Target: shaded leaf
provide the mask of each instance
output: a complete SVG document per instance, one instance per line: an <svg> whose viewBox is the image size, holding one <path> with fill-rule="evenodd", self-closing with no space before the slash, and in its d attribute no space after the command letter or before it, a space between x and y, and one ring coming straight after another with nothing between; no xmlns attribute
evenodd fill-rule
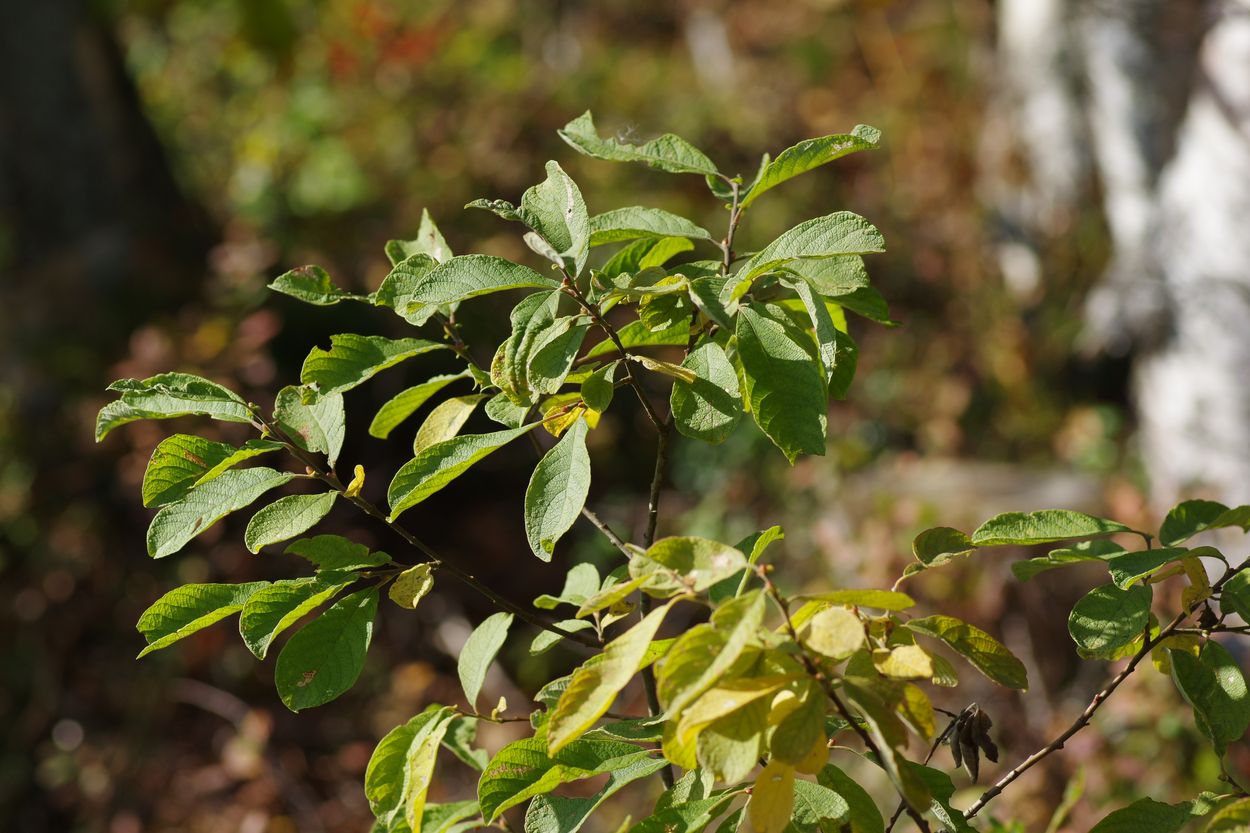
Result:
<svg viewBox="0 0 1250 833"><path fill-rule="evenodd" d="M593 725L610 707L619 692L641 668L648 648L672 603L654 610L626 632L609 643L604 649L598 662L584 664L575 671L567 688L561 696L551 717L548 727L548 749L553 755L571 743Z"/></svg>
<svg viewBox="0 0 1250 833"><path fill-rule="evenodd" d="M722 442L731 434L744 414L737 372L720 345L709 339L685 356L681 366L695 375L693 381L675 380L671 390L670 402L674 424L678 431L685 436L715 444Z"/></svg>
<svg viewBox="0 0 1250 833"><path fill-rule="evenodd" d="M388 489L388 502L391 508L389 520L393 522L399 515L441 489L473 465L499 448L530 430L533 425L486 434L460 436L429 446L397 471Z"/></svg>
<svg viewBox="0 0 1250 833"><path fill-rule="evenodd" d="M239 625L240 634L250 651L259 659L264 659L273 640L285 630L351 584L357 577L351 573L338 573L322 576L277 581L249 596L242 609Z"/></svg>
<svg viewBox="0 0 1250 833"><path fill-rule="evenodd" d="M243 584L189 584L171 590L151 605L140 617L136 627L149 643L137 656L141 657L167 646L220 620L241 610L250 597L270 584L262 581Z"/></svg>
<svg viewBox="0 0 1250 833"><path fill-rule="evenodd" d="M124 379L111 384L107 390L120 394L119 400L104 407L97 417L95 438L98 443L112 430L120 425L139 420L169 418L188 415L205 415L223 421L246 423L252 422L252 415L245 402L236 394L223 386L198 376L181 373L164 373L144 380Z"/></svg>
<svg viewBox="0 0 1250 833"><path fill-rule="evenodd" d="M391 557L383 552L371 552L368 547L337 535L325 534L299 540L288 545L284 552L301 556L314 564L319 570L328 572L360 570L383 566L391 563Z"/></svg>
<svg viewBox="0 0 1250 833"><path fill-rule="evenodd" d="M294 475L262 467L224 472L218 477L192 489L178 501L162 507L152 519L147 534L147 548L150 558L162 558L180 551L189 541L227 515L250 504L266 492L288 482Z"/></svg>
<svg viewBox="0 0 1250 833"><path fill-rule="evenodd" d="M534 470L525 494L524 513L526 536L532 551L541 560L550 561L555 545L579 517L588 493L591 477L590 458L586 448L587 422L579 418L556 444L543 457Z"/></svg>
<svg viewBox="0 0 1250 833"><path fill-rule="evenodd" d="M284 646L279 654L275 670L275 684L283 703L292 711L318 706L337 698L353 685L361 672L372 635L378 599L377 588L369 588L343 597L312 622L296 633Z"/></svg>
<svg viewBox="0 0 1250 833"><path fill-rule="evenodd" d="M1183 650L1171 650L1172 676L1177 687L1193 710L1196 722L1203 733L1212 740L1218 754L1223 755L1228 744L1241 739L1250 723L1250 692L1237 661L1221 644L1207 640L1197 657Z"/></svg>
<svg viewBox="0 0 1250 833"><path fill-rule="evenodd" d="M1149 621L1152 593L1149 587L1140 585L1124 590L1111 583L1093 589L1075 604L1069 618L1069 632L1083 656L1110 658L1120 649L1142 637Z"/></svg>
<svg viewBox="0 0 1250 833"><path fill-rule="evenodd" d="M289 271L277 277L268 285L269 289L288 295L306 303L322 306L333 305L345 300L366 300L364 297L341 289L334 284L329 274L321 267L314 265L305 265Z"/></svg>
<svg viewBox="0 0 1250 833"><path fill-rule="evenodd" d="M380 336L363 336L355 334L331 335L331 349L312 348L301 369L301 383L313 385L321 395L345 392L357 386L381 371L408 359L434 350L447 349L446 345L427 340L414 338L390 339Z"/></svg>
<svg viewBox="0 0 1250 833"><path fill-rule="evenodd" d="M997 640L983 631L954 617L935 615L910 620L904 624L909 630L938 639L963 656L978 670L994 682L1012 689L1026 690L1028 686L1027 672L1022 662Z"/></svg>
<svg viewBox="0 0 1250 833"><path fill-rule="evenodd" d="M378 410L369 427L368 431L371 436L384 439L400 424L419 408L430 398L452 382L464 377L465 374L439 375L421 384L406 389L390 399Z"/></svg>

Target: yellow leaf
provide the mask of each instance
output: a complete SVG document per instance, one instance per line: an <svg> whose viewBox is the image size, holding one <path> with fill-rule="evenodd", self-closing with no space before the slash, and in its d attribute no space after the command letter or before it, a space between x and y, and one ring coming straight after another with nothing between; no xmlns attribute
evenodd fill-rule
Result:
<svg viewBox="0 0 1250 833"><path fill-rule="evenodd" d="M873 663L879 673L890 678L903 680L930 679L934 673L931 657L918 645L900 645L888 650L882 649L873 651Z"/></svg>
<svg viewBox="0 0 1250 833"><path fill-rule="evenodd" d="M1174 634L1162 640L1152 648L1151 653L1152 664L1161 674L1172 675L1172 664L1169 649L1183 651L1197 657L1202 641L1197 634Z"/></svg>
<svg viewBox="0 0 1250 833"><path fill-rule="evenodd" d="M697 737L693 737L684 742L679 739L676 721L668 721L664 724L662 737L661 750L665 758L673 764L686 770L694 769L698 766L696 741Z"/></svg>
<svg viewBox="0 0 1250 833"><path fill-rule="evenodd" d="M794 788L795 770L790 765L773 760L764 768L756 779L746 811L751 828L756 833L783 833L790 821L794 805Z"/></svg>
<svg viewBox="0 0 1250 833"><path fill-rule="evenodd" d="M822 735L814 745L810 752L795 767L798 772L805 774L814 775L820 771L828 760L829 754L828 740L824 737L822 731Z"/></svg>
<svg viewBox="0 0 1250 833"><path fill-rule="evenodd" d="M677 364L640 355L631 355L630 359L642 365L649 370L661 373L690 384L694 383L698 377L694 372Z"/></svg>
<svg viewBox="0 0 1250 833"><path fill-rule="evenodd" d="M344 495L349 498L358 496L365 482L365 471L362 465L356 465L354 469L354 476L352 480L345 489Z"/></svg>
<svg viewBox="0 0 1250 833"><path fill-rule="evenodd" d="M709 689L682 714L679 724L678 735L681 743L691 742L703 727L712 722L767 697L773 696L776 692L802 677L798 675L768 675L754 678L733 680Z"/></svg>
<svg viewBox="0 0 1250 833"><path fill-rule="evenodd" d="M799 633L801 641L810 648L825 656L838 660L847 658L864 644L865 633L862 621L855 613L845 607L832 607L814 614Z"/></svg>
<svg viewBox="0 0 1250 833"><path fill-rule="evenodd" d="M392 601L401 607L408 609L414 609L419 601L426 595L433 586L432 565L428 563L423 563L414 566L400 574L392 583L388 589L388 595Z"/></svg>

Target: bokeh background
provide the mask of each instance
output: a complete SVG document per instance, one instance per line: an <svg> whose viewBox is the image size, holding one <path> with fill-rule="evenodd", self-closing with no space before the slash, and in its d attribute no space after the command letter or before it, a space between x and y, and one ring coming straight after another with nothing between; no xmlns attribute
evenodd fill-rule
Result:
<svg viewBox="0 0 1250 833"><path fill-rule="evenodd" d="M299 568L276 554L247 555L238 519L217 525L180 556L155 563L145 556L138 486L151 448L175 427L239 441L231 425L132 424L95 446L91 426L109 380L179 368L227 382L262 404L297 375L304 353L336 331L401 335L402 322L367 309L304 307L264 289L286 267L318 262L349 288L374 289L386 271L385 240L413 235L422 209L429 209L455 250L528 257L513 229L463 204L480 196L516 199L554 157L580 182L592 212L648 200L719 229L725 220L699 180L578 158L554 131L588 108L605 130L641 138L671 130L693 141L729 171L754 172L760 153L866 122L884 131L884 145L788 183L758 203L741 235L747 249L811 215L848 208L876 222L891 245L869 268L901 328L854 322L862 363L849 400L831 409L829 454L789 466L747 425L715 451L680 443L663 499L664 527L733 539L776 522L788 531L776 557L787 588L890 585L908 558L910 537L935 522L970 528L997 511L1063 506L1149 524L1153 512L1136 446L1127 357L1081 350L1085 298L1113 256L1096 170L1076 165L1069 209L1030 230L1002 197L1031 186L1004 93L996 4L987 0L540 1L262 0L9 1L0 4L0 273L4 297L0 389L0 709L0 828L19 831L365 831L371 819L359 783L375 740L430 701L456 699L455 651L489 608L449 581L414 612L385 611L360 685L332 706L292 716L275 697L271 663L256 663L225 624L138 663L135 619L176 582L289 577ZM1064 727L1106 676L1105 665L1079 662L1064 630L1068 605L1102 577L1078 569L1017 584L1008 565L1023 552L996 552L913 581L908 592L998 634L1029 663L1033 688L1024 698L985 691L969 672L948 709L976 699L992 714L1008 762ZM1154 672L1141 674L1065 753L1021 781L994 808L1039 830L1078 769L1088 789L1068 829L1080 830L1131 795L1177 800L1214 785L1218 769L1169 683ZM501 453L410 515L422 535L521 602L559 587L560 567L538 563L525 549L519 508L531 461L524 447ZM595 433L593 504L623 530L640 524L652 441L627 404ZM439 368L435 360L390 371L348 399L350 438L342 459L376 471L365 488L384 493L387 474L407 459L407 436L385 443L364 438L364 421L385 398ZM539 683L578 661L572 652L529 658L524 637L507 648L482 701L504 694L520 710ZM466 308L468 338L490 357L506 302L487 299ZM339 508L329 524L383 548L399 545ZM464 798L473 779L445 764L435 797ZM579 529L564 559L608 557L590 530ZM629 792L601 829L643 814L646 797Z"/></svg>

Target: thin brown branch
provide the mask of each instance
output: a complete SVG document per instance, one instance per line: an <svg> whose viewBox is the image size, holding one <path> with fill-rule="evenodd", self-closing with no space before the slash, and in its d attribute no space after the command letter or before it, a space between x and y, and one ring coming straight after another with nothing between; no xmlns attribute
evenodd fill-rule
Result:
<svg viewBox="0 0 1250 833"><path fill-rule="evenodd" d="M1195 613L1205 604L1205 599L1192 604L1178 615L1153 638L1147 638L1125 667L1110 680L1104 688L1097 692L1071 725L1050 742L1029 755L1017 764L981 795L978 799L964 814L965 819L971 819L1007 787L1035 765L1062 748L1069 739L1088 725L1098 710L1133 672L1144 658L1148 656L1153 648L1180 629L1180 625ZM1250 560L1235 568L1229 569L1212 588L1212 595L1217 594L1228 580L1238 573L1250 567Z"/></svg>

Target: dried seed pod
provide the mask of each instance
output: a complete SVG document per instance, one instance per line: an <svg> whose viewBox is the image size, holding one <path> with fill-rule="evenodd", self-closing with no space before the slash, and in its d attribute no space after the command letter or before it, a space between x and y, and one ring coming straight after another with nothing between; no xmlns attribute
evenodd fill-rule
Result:
<svg viewBox="0 0 1250 833"><path fill-rule="evenodd" d="M958 743L960 747L964 768L973 782L977 781L979 773L979 751L974 738L976 723L972 718L963 722L959 729L958 736Z"/></svg>
<svg viewBox="0 0 1250 833"><path fill-rule="evenodd" d="M996 763L998 759L998 748L988 733L993 722L987 713L977 708L975 721L976 725L974 736L976 744L983 752L988 760Z"/></svg>

